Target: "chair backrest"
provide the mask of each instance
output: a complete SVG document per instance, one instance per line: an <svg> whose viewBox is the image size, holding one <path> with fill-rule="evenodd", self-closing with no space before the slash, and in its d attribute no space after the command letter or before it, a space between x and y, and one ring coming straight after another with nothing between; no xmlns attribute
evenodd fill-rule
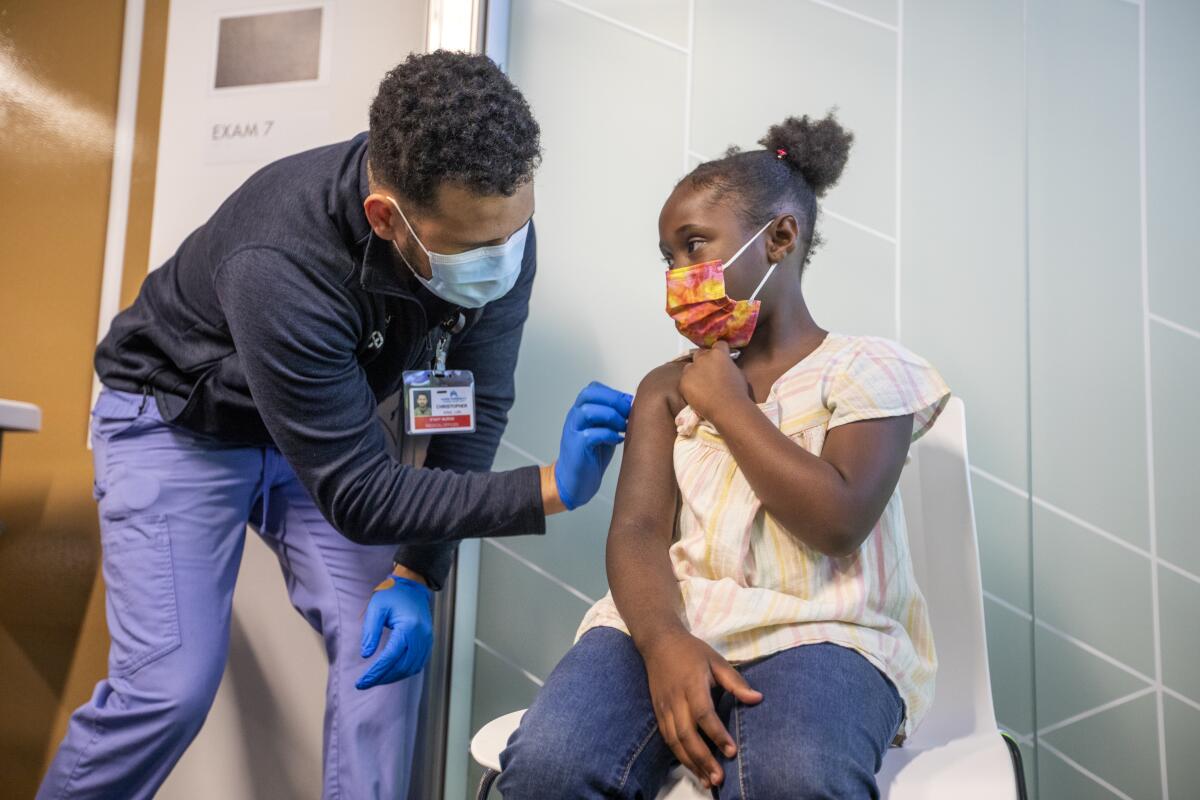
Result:
<svg viewBox="0 0 1200 800"><path fill-rule="evenodd" d="M931 430L914 445L899 484L916 578L928 604L939 664L934 704L910 743L915 747L929 746L972 733L996 730L988 667L981 578L966 445L965 408L961 399L952 397Z"/></svg>

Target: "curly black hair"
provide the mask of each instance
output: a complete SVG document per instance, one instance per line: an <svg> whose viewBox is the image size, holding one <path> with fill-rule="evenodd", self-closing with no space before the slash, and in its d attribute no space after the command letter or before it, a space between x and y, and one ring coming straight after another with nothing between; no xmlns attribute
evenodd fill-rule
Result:
<svg viewBox="0 0 1200 800"><path fill-rule="evenodd" d="M809 116L791 117L769 128L767 134L757 142L766 149L745 151L733 146L720 158L700 164L683 180L695 187L710 189L716 202L732 194L740 201L739 212L749 227L757 227L789 208L796 213L802 240L808 244L802 263L806 264L822 240L815 229L817 210L816 199L838 182L846 163L855 136L837 122L835 110L831 110L823 119L813 120Z"/></svg>
<svg viewBox="0 0 1200 800"><path fill-rule="evenodd" d="M370 107L368 157L374 178L419 207L431 208L439 185L447 181L459 184L479 194L509 196L531 179L541 157L540 130L524 97L495 63L485 56L441 50L426 54L413 54L386 74Z"/></svg>

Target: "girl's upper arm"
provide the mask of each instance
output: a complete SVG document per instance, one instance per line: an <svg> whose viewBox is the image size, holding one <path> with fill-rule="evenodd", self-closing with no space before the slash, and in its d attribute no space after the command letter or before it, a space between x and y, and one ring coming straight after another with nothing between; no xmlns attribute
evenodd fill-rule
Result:
<svg viewBox="0 0 1200 800"><path fill-rule="evenodd" d="M925 360L892 341L861 336L852 342L831 374L824 399L832 413L821 455L843 478L845 504L849 526L864 538L874 526L895 490L910 444L930 427L949 398L949 389L938 372Z"/></svg>
<svg viewBox="0 0 1200 800"><path fill-rule="evenodd" d="M832 466L841 475L847 490L847 497L856 528L865 536L882 514L897 485L911 441L913 429L913 414L859 421L839 426L829 431L822 449L821 458Z"/></svg>
<svg viewBox="0 0 1200 800"><path fill-rule="evenodd" d="M674 415L682 403L678 394L678 381L683 365L672 361L651 371L639 385L630 415L616 495L612 527L614 532L626 526L632 526L644 533L665 533L669 539L673 529L674 511L678 492L674 472L672 453L676 432Z"/></svg>

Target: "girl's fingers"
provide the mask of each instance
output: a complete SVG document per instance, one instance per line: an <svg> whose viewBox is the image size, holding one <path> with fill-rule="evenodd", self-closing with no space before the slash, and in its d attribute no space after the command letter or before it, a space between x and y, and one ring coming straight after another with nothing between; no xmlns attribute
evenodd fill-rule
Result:
<svg viewBox="0 0 1200 800"><path fill-rule="evenodd" d="M692 770L707 785L718 785L721 781L721 771L708 745L699 734L692 710L686 697L678 697L673 710L676 733L681 746L685 750L694 766Z"/></svg>
<svg viewBox="0 0 1200 800"><path fill-rule="evenodd" d="M732 758L736 755L737 749L733 740L717 714L710 698L706 709L697 709L695 703L692 710L696 715L696 719L700 728L708 738L728 758Z"/></svg>
<svg viewBox="0 0 1200 800"><path fill-rule="evenodd" d="M674 720L670 711L657 712L660 732L665 742L680 763L687 769L697 776L701 775L686 751L682 746L677 735Z"/></svg>
<svg viewBox="0 0 1200 800"><path fill-rule="evenodd" d="M718 657L711 664L712 672L717 683L725 690L732 694L738 700L747 704L756 704L763 699L762 693L755 690L747 683L743 676L723 659Z"/></svg>

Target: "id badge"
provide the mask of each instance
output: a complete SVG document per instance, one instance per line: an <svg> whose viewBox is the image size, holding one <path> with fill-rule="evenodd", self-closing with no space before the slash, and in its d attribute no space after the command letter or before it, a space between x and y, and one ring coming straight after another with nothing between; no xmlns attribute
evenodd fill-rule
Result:
<svg viewBox="0 0 1200 800"><path fill-rule="evenodd" d="M467 370L420 370L403 372L403 386L407 434L472 433L476 428L473 373Z"/></svg>

